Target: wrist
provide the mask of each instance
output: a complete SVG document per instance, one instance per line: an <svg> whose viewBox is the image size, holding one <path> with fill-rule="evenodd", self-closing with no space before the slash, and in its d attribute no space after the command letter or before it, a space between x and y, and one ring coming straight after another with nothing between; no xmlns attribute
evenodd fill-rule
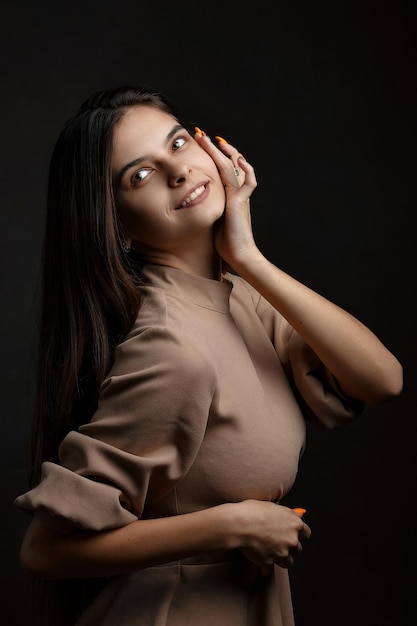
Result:
<svg viewBox="0 0 417 626"><path fill-rule="evenodd" d="M241 277L250 282L252 278L263 274L265 270L270 263L257 247L248 251L240 257L231 265L233 268Z"/></svg>
<svg viewBox="0 0 417 626"><path fill-rule="evenodd" d="M246 505L245 501L242 502L225 504L218 508L222 509L221 514L222 518L220 526L223 530L223 548L229 550L241 549L247 544L251 526L250 521L249 509Z"/></svg>

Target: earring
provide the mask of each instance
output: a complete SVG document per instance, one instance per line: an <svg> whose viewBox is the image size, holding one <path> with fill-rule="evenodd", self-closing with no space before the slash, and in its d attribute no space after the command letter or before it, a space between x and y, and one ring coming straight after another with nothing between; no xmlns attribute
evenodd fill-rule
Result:
<svg viewBox="0 0 417 626"><path fill-rule="evenodd" d="M122 238L121 246L124 253L128 254L131 250L131 246L123 239Z"/></svg>

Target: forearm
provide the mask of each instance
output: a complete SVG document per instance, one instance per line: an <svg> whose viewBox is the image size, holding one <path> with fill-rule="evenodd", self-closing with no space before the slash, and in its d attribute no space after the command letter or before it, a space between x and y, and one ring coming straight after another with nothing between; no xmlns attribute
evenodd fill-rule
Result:
<svg viewBox="0 0 417 626"><path fill-rule="evenodd" d="M121 528L99 533L78 533L66 536L50 529L40 518L35 516L27 532L21 551L21 563L28 574L45 579L103 577L127 574L136 570L218 550L241 550L246 557L263 570L275 563L283 567L291 565L295 551L301 551L300 542L309 537L312 530L301 520L303 514L272 502L247 500L242 502L225 504L188 514L149 520L139 520Z"/></svg>
<svg viewBox="0 0 417 626"><path fill-rule="evenodd" d="M235 269L245 279L280 312L313 349L324 364L333 374L346 394L368 403L376 403L400 392L402 387L402 367L392 354L370 330L350 314L296 280L272 264L260 252L256 251L248 255Z"/></svg>
<svg viewBox="0 0 417 626"><path fill-rule="evenodd" d="M22 566L29 575L50 579L111 576L125 574L143 568L166 563L175 560L214 550L225 550L233 547L233 523L232 506L227 504L192 513L171 517L148 520L139 520L121 528L98 533L77 532L71 535L63 535L49 528L42 520L35 517L32 521L22 546L21 555Z"/></svg>

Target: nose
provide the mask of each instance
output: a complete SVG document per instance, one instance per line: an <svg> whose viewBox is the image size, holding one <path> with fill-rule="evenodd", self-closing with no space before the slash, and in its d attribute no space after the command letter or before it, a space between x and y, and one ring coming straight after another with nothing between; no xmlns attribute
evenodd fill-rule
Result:
<svg viewBox="0 0 417 626"><path fill-rule="evenodd" d="M170 164L168 171L169 182L170 186L174 187L182 185L188 178L191 171L191 167L187 164L182 162L175 161Z"/></svg>

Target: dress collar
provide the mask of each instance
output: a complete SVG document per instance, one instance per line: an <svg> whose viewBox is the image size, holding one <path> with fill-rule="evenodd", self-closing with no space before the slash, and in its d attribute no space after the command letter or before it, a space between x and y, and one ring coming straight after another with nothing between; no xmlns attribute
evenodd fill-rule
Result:
<svg viewBox="0 0 417 626"><path fill-rule="evenodd" d="M229 312L229 299L233 286L231 274L225 274L223 281L219 281L202 277L189 273L177 268L149 263L144 265L143 270L145 281L145 285L150 285L161 288L167 293L181 299L186 299L191 301L199 306L221 312Z"/></svg>

